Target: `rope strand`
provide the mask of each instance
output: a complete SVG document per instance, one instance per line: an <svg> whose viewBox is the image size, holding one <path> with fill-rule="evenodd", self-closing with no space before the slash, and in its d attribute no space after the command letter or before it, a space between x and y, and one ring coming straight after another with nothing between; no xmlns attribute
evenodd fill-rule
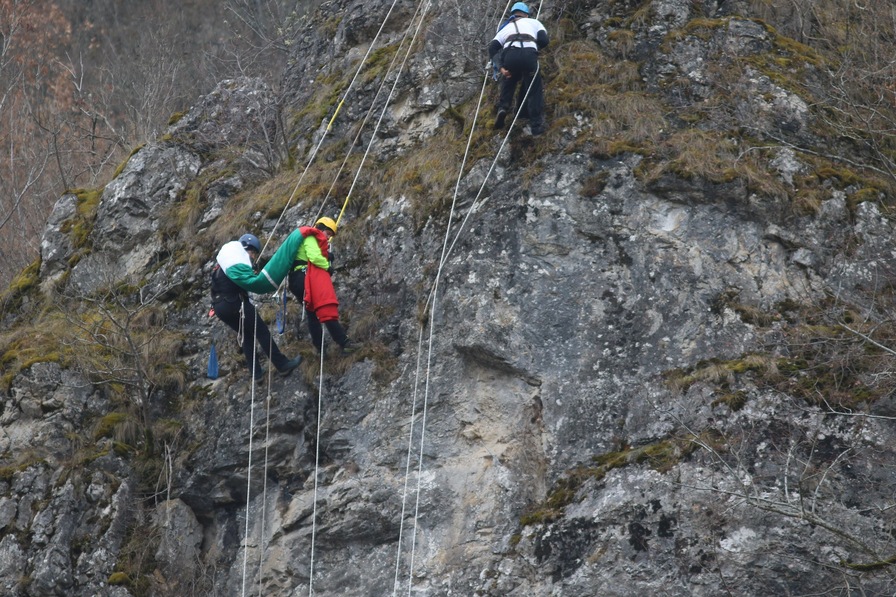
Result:
<svg viewBox="0 0 896 597"><path fill-rule="evenodd" d="M318 143L315 147L289 198L273 228L271 234L259 254L259 256L263 254L268 242L274 235L293 200L303 180L320 149L345 101L356 82L365 64L382 32L398 1L399 0L393 0L376 34L370 43L364 56L361 60L356 70L350 83L337 106L337 107Z"/></svg>
<svg viewBox="0 0 896 597"><path fill-rule="evenodd" d="M409 563L408 593L410 594L413 580L413 568L416 544L416 532L419 514L420 479L422 475L422 462L430 376L435 314L435 299L440 278L445 261L451 225L455 212L464 169L468 159L489 76L488 70L486 69L466 146L454 190L445 237L433 287L424 306L424 313L429 305L430 334L428 340L424 398L421 418L420 455L418 459L417 481L411 552ZM400 561L401 542L410 465L416 409L418 380L415 378L414 395L411 416L405 486L402 502L402 518L400 526L398 545L399 555L396 559L396 574L393 595L397 593ZM418 357L417 378L419 378L424 328L421 328L418 344Z"/></svg>
<svg viewBox="0 0 896 597"><path fill-rule="evenodd" d="M242 596L245 597L246 593L246 587L248 560L250 516L251 494L251 477L254 421L255 399L255 364L257 356L257 342L253 340L253 357L250 396L250 411L247 477L245 528L243 545L244 553L242 572ZM257 337L257 324L256 327L256 335Z"/></svg>
<svg viewBox="0 0 896 597"><path fill-rule="evenodd" d="M418 388L422 354L423 336L424 328L421 327L418 339L417 358L417 365L415 375L413 395L409 428L408 450L407 450L404 485L402 495L402 504L399 527L399 533L397 543L397 549L393 590L393 597L396 595L399 588L399 581L401 557L401 549L404 527L404 522L406 511L406 507L412 455L413 451L413 434L415 425Z"/></svg>
<svg viewBox="0 0 896 597"><path fill-rule="evenodd" d="M407 61L423 23L426 14L431 4L426 0L423 4L424 8L420 16L416 30L408 47L401 65L399 69L392 87L381 112L371 137L346 197L341 210L336 220L337 225L341 220L364 165L372 147L381 124L387 110L390 104Z"/></svg>
<svg viewBox="0 0 896 597"><path fill-rule="evenodd" d="M262 501L261 523L260 527L259 556L257 585L259 597L262 595L262 581L264 561L264 556L266 551L265 536L266 521L267 491L268 477L267 473L268 465L270 441L270 425L271 403L272 398L269 379L266 403L265 442L264 455Z"/></svg>
<svg viewBox="0 0 896 597"><path fill-rule="evenodd" d="M419 517L419 510L427 413L429 396L438 289L444 267L454 247L458 241L470 216L476 211L478 201L490 177L520 115L515 112L514 117L498 149L490 167L477 193L452 242L448 243L461 182L482 102L489 73L487 68L462 164L460 168L454 193L441 254L433 286L426 302L430 305L429 316L430 325L427 352L427 359L421 420L420 443L418 462L416 493L408 577L408 596L412 593L414 563L416 548L416 533ZM412 419L409 442L409 452L413 438L416 403L416 394L417 382L415 381L415 393L412 410ZM520 105L525 103L540 71L539 64ZM406 493L403 497L402 511L398 547L400 552ZM396 578L393 590L394 596L398 588L398 573L400 562L399 556L396 563ZM422 344L422 328L420 338Z"/></svg>
<svg viewBox="0 0 896 597"><path fill-rule="evenodd" d="M325 349L325 338L322 330L321 336L319 380L317 412L317 420L315 446L315 463L313 492L312 525L310 552L309 579L309 597L313 595L314 562L316 530L317 504L319 463L320 457L320 434L323 386L323 369Z"/></svg>

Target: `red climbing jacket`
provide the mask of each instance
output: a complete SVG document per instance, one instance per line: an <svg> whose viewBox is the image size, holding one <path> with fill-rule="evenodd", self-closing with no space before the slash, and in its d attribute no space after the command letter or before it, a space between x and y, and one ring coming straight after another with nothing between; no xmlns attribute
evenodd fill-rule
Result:
<svg viewBox="0 0 896 597"><path fill-rule="evenodd" d="M306 269L304 291L304 302L307 309L315 314L319 321L323 322L338 320L338 302L329 272L309 262ZM307 242L311 242L309 237L315 237L323 257L328 257L328 240L326 234L321 230L307 226L302 226L300 232Z"/></svg>
<svg viewBox="0 0 896 597"><path fill-rule="evenodd" d="M309 263L305 278L305 293L304 300L307 309L315 314L320 322L325 322L338 319L338 300L329 273L325 270Z"/></svg>

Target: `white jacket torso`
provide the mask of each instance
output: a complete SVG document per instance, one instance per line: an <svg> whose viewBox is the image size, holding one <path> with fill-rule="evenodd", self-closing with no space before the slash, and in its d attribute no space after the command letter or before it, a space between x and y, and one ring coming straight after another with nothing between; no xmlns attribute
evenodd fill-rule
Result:
<svg viewBox="0 0 896 597"><path fill-rule="evenodd" d="M516 19L505 26L495 35L494 40L500 43L502 48L506 48L510 46L538 49L535 39L536 40L540 31L546 31L545 27L536 19L524 17ZM523 41L513 41L517 37L528 37Z"/></svg>

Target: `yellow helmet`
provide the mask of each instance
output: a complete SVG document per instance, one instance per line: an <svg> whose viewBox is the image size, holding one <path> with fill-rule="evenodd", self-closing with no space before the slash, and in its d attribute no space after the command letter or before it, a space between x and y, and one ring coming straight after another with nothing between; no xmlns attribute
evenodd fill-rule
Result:
<svg viewBox="0 0 896 597"><path fill-rule="evenodd" d="M336 222L332 219L328 217L322 217L315 222L315 226L319 226L322 225L329 229L333 234L335 236L337 232L337 226Z"/></svg>

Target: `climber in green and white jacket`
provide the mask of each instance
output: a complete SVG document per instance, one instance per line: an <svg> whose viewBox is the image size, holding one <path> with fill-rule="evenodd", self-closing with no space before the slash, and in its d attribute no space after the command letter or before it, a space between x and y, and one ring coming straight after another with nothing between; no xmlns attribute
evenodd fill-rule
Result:
<svg viewBox="0 0 896 597"><path fill-rule="evenodd" d="M247 253L241 241L232 241L222 246L216 258L218 266L223 270L227 277L244 290L258 294L264 294L274 292L292 269L295 257L304 239L300 229L296 229L285 240L260 272L256 273L253 267L251 258L247 258Z"/></svg>
<svg viewBox="0 0 896 597"><path fill-rule="evenodd" d="M237 241L231 241L222 246L216 257L216 265L212 273L211 288L212 309L215 316L237 332L239 342L247 363L256 381L262 381L264 372L258 360L255 341L282 375L288 375L301 363L300 355L291 360L284 356L274 341L267 326L259 316L249 298L249 292L265 293L274 291L288 272L288 266L282 273L278 273L279 261L275 262L279 250L261 273L256 274L251 264L261 251L261 246L257 237L251 234L245 234ZM296 244L301 242L301 234L292 242ZM292 263L291 255L288 265Z"/></svg>

